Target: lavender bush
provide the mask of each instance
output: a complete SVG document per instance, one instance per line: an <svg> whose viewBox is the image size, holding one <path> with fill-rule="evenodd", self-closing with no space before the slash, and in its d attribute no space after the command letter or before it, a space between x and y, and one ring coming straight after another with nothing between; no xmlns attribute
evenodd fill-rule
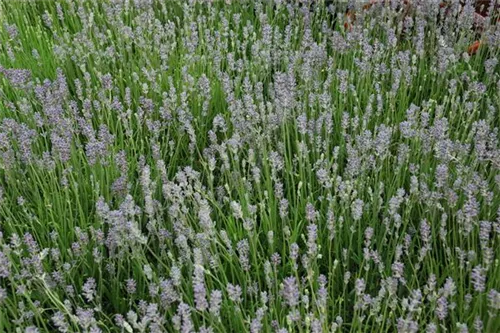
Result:
<svg viewBox="0 0 500 333"><path fill-rule="evenodd" d="M375 3L318 1L105 0L11 1L0 3L0 332L464 332L500 332L500 24L495 24L499 13L492 0L486 18L475 14L473 1L439 3L435 0L379 1Z"/></svg>

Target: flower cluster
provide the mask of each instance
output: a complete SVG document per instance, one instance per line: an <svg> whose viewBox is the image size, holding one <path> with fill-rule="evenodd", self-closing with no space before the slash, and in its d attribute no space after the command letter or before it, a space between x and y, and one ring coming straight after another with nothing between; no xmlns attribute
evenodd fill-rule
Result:
<svg viewBox="0 0 500 333"><path fill-rule="evenodd" d="M282 332L499 332L500 324L500 24L496 25L500 12L493 0L480 19L474 9L475 1L370 1L369 5L357 2L261 0L257 1L171 0L65 0L57 1L4 1L0 8L0 332Z"/></svg>

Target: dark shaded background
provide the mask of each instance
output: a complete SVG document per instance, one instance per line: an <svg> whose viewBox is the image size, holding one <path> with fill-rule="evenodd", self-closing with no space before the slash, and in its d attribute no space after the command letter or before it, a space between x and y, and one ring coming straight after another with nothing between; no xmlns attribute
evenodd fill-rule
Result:
<svg viewBox="0 0 500 333"><path fill-rule="evenodd" d="M492 1L497 1L495 0L476 0L475 2L476 12L484 16L485 16L488 9L488 7ZM331 0L327 0L325 1L327 5L334 4L345 4L354 3L354 1L345 1ZM455 0L444 0L442 1L446 3L450 3L453 1L457 1ZM465 0L460 0L461 5L465 4ZM408 0L401 0L401 2L408 2ZM369 3L370 1L366 0L368 1L364 1L365 3ZM495 7L498 7L498 3L497 3ZM355 1L358 2L362 2L360 1ZM384 0L380 0L378 1L382 1Z"/></svg>

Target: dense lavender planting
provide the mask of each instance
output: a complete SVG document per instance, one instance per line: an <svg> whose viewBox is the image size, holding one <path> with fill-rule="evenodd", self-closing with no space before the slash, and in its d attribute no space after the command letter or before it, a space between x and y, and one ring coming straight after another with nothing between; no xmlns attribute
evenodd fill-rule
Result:
<svg viewBox="0 0 500 333"><path fill-rule="evenodd" d="M353 4L346 15L347 3L299 1L64 0L58 1L2 1L0 10L0 332L444 332L500 332L500 83L498 10L491 6L485 19L474 14L474 3L413 0L410 7L399 1Z"/></svg>

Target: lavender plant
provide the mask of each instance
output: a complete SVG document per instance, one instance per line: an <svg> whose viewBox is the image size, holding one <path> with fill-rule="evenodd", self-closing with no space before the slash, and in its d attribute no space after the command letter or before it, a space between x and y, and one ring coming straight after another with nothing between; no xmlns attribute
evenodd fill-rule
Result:
<svg viewBox="0 0 500 333"><path fill-rule="evenodd" d="M472 0L443 2L422 0L404 1L347 2L300 0L219 1L205 0L105 0L13 1L0 2L0 332L420 332L500 332L500 40L499 7L491 0L486 17L477 17Z"/></svg>

